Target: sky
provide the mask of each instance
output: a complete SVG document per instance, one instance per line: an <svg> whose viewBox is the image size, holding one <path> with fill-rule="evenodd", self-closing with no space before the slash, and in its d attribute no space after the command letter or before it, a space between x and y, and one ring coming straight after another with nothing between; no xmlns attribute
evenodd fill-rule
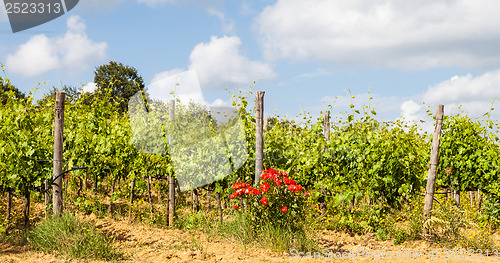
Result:
<svg viewBox="0 0 500 263"><path fill-rule="evenodd" d="M33 91L38 86L35 97L39 98L53 87L60 89L64 84L90 91L94 87L93 80L96 67L114 61L136 68L150 90L154 91L179 74L194 75L200 85L195 85L205 103L214 106L230 105L232 95L241 90L265 90L265 116L277 114L294 119L301 112L309 112L312 117L320 116L320 112L330 108L333 116L348 109L353 95L355 105L369 104L375 107L378 120L389 121L402 117L410 121L424 120L424 129L432 130L432 120L425 112L429 109L434 113L438 104L445 104L445 114L457 113L459 104L473 117L481 116L491 108L491 101L500 97L500 0L416 0L412 1L380 0L277 0L234 1L214 0L81 0L76 7L60 17L37 27L16 33L12 32L4 6L0 6L0 62L5 65L6 75L16 87L25 92ZM499 109L492 112L493 119L500 119Z"/></svg>

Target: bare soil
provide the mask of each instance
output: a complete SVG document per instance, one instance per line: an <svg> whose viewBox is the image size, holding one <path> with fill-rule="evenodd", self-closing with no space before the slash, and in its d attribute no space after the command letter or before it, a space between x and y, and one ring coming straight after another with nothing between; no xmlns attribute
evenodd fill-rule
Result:
<svg viewBox="0 0 500 263"><path fill-rule="evenodd" d="M478 259L479 255L463 255L466 259L453 259L453 254L449 254L450 259L445 259L445 253L444 248L431 247L424 241L408 242L404 244L395 246L392 241L380 241L372 234L367 234L362 236L330 231L319 233L321 250L307 254L298 255L299 251L291 251L291 253L276 253L258 246L244 246L239 242L218 236L208 235L199 231L185 231L173 229L168 229L137 223L131 223L126 220L119 220L107 218L99 219L91 215L86 218L93 221L100 230L115 237L115 245L126 257L122 262L413 262L417 263L426 262L495 262L500 261L492 256L487 259L485 255ZM29 246L23 246L0 242L0 262L10 263L33 262L105 262L81 259L67 259L61 255L38 252L31 250ZM429 251L434 252L440 252L431 259ZM371 252L373 256L362 255L362 253ZM390 253L393 259L388 259ZM472 256L473 260L466 258Z"/></svg>

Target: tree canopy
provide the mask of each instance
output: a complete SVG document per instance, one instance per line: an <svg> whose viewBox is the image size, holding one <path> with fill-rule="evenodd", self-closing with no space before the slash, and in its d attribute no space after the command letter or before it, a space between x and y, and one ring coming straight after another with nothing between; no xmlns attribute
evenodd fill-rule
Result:
<svg viewBox="0 0 500 263"><path fill-rule="evenodd" d="M119 62L111 61L107 64L96 67L94 81L96 84L99 91L103 92L110 89L112 98L120 102L120 111L123 112L127 110L128 102L129 98L133 96L138 91L142 91L146 88L142 78L134 67L126 66Z"/></svg>
<svg viewBox="0 0 500 263"><path fill-rule="evenodd" d="M65 97L68 102L73 103L79 99L81 95L81 93L78 89L78 88L72 86L64 85L62 89L66 94ZM51 87L53 88L49 90L49 92L44 95L42 99L39 99L37 103L40 105L46 104L49 101L55 101L55 97L58 90L56 87Z"/></svg>
<svg viewBox="0 0 500 263"><path fill-rule="evenodd" d="M4 78L0 77L0 104L5 104L9 98L12 98L23 99L26 97L24 93L14 86L9 82L4 80ZM9 94L11 91L14 96L15 97L11 97Z"/></svg>

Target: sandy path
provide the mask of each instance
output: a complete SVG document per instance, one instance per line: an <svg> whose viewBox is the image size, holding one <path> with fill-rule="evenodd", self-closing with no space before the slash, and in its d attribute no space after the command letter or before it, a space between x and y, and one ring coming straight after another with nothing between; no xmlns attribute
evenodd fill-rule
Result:
<svg viewBox="0 0 500 263"><path fill-rule="evenodd" d="M254 246L245 247L237 242L220 237L214 237L198 231L188 231L166 229L138 224L131 224L126 221L107 219L97 219L92 217L88 219L94 220L97 227L115 237L115 245L127 255L128 259L120 262L276 262L413 262L417 263L428 262L500 262L491 255L487 260L485 255L480 260L478 254L473 255L475 260L466 259L445 259L445 252L443 248L438 249L439 254L434 254L434 258L430 259L429 248L425 242L421 241L413 242L403 245L394 246L391 241L377 241L373 235L356 236L328 231L321 233L321 247L327 250L325 254L321 254L322 250L316 252L316 259L305 259L308 254L300 254L301 259L299 259L299 251L292 251L292 254L279 254ZM0 263L37 262L104 262L102 261L76 260L65 260L62 256L30 251L28 247L21 247L0 243ZM372 257L364 255L357 255L358 251L361 253L372 252ZM388 257L390 253L392 259L380 259L380 257ZM431 248L432 253L438 248ZM314 258L314 253L309 255ZM374 260L378 256L380 260ZM348 259L341 259L342 256Z"/></svg>

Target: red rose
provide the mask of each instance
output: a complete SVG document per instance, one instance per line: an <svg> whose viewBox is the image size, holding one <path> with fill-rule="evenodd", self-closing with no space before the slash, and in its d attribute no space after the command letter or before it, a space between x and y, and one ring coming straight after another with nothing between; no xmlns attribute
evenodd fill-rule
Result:
<svg viewBox="0 0 500 263"><path fill-rule="evenodd" d="M262 193L266 193L270 188L269 184L267 183L265 183L260 186Z"/></svg>
<svg viewBox="0 0 500 263"><path fill-rule="evenodd" d="M283 180L278 180L280 179L276 180L276 183L279 187L281 185L282 181Z"/></svg>
<svg viewBox="0 0 500 263"><path fill-rule="evenodd" d="M295 185L288 185L288 190L290 191L294 191L296 189Z"/></svg>
<svg viewBox="0 0 500 263"><path fill-rule="evenodd" d="M237 210L239 208L238 205L234 205L233 208L235 210Z"/></svg>
<svg viewBox="0 0 500 263"><path fill-rule="evenodd" d="M282 207L281 208L282 213L283 212L287 212L287 208L288 207L284 206Z"/></svg>
<svg viewBox="0 0 500 263"><path fill-rule="evenodd" d="M266 196L265 198L264 196L261 200L262 205L267 205L268 203Z"/></svg>

